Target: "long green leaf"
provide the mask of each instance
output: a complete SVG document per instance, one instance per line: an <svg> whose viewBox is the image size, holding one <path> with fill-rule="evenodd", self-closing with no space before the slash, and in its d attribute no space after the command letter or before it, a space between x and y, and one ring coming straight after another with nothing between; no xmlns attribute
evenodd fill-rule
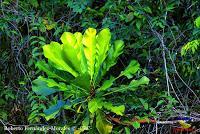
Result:
<svg viewBox="0 0 200 134"><path fill-rule="evenodd" d="M113 43L115 44L112 46L108 52L108 55L104 63L103 62L102 74L101 72L101 77L104 76L107 71L113 66L117 63L117 58L123 53L124 43L122 40L117 40Z"/></svg>
<svg viewBox="0 0 200 134"><path fill-rule="evenodd" d="M140 65L139 64L136 60L132 60L129 64L128 67L120 74L125 76L129 79L131 79L136 72L140 69Z"/></svg>
<svg viewBox="0 0 200 134"><path fill-rule="evenodd" d="M108 91L110 92L104 94L103 96L105 96L109 95L113 93L120 92L125 92L129 90L134 91L140 86L143 85L148 84L150 80L145 76L144 75L141 79L137 80L132 80L129 85L122 85L119 87L110 88L112 89Z"/></svg>
<svg viewBox="0 0 200 134"><path fill-rule="evenodd" d="M111 35L110 30L107 28L99 32L96 38L97 38L97 54L96 58L95 71L95 76L96 78L99 72L99 68L100 70L101 65L106 58L107 56L108 51L110 47L110 43Z"/></svg>
<svg viewBox="0 0 200 134"><path fill-rule="evenodd" d="M109 122L107 121L104 113L99 110L96 112L96 127L99 133L102 134L108 134L112 132L112 129L113 125Z"/></svg>
<svg viewBox="0 0 200 134"><path fill-rule="evenodd" d="M75 32L77 33L74 33L75 38L76 36L76 41L75 48L80 48L80 50L77 56L79 58L77 59L81 61L81 64L79 66L81 67L82 73L82 74L86 74L87 70L87 60L85 56L84 51L83 43L82 40L83 42L83 37L81 33L79 32Z"/></svg>
<svg viewBox="0 0 200 134"><path fill-rule="evenodd" d="M92 80L93 78L95 65L96 51L96 29L90 28L88 28L85 32L83 36L83 42L82 40L84 47L84 53L86 57L87 61L88 68L88 72L90 75Z"/></svg>

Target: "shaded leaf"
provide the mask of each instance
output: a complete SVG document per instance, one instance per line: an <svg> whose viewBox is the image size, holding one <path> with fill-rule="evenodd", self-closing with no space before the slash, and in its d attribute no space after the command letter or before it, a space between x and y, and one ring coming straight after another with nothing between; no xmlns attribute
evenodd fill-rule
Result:
<svg viewBox="0 0 200 134"><path fill-rule="evenodd" d="M139 64L136 60L132 60L129 64L127 68L122 72L122 75L126 76L128 79L132 78L135 73L140 69L140 65Z"/></svg>
<svg viewBox="0 0 200 134"><path fill-rule="evenodd" d="M103 105L105 109L106 107L106 109L111 111L112 112L118 114L116 115L121 115L122 116L123 115L125 110L125 106L123 105L117 106L113 106L111 102L104 102Z"/></svg>
<svg viewBox="0 0 200 134"><path fill-rule="evenodd" d="M130 12L126 17L126 22L129 22L133 20L134 16L133 12Z"/></svg>
<svg viewBox="0 0 200 134"><path fill-rule="evenodd" d="M75 78L77 79L75 79L69 82L71 82L71 83L76 85L80 87L85 89L85 90L89 91L90 85L90 76L87 74L83 74L77 77Z"/></svg>
<svg viewBox="0 0 200 134"><path fill-rule="evenodd" d="M48 79L41 76L39 76L39 79L42 81L46 82L47 86L50 87L57 87L58 90L62 91L66 91L67 89L67 85L64 83L60 82L58 83L52 79Z"/></svg>
<svg viewBox="0 0 200 134"><path fill-rule="evenodd" d="M149 82L149 79L145 76L144 75L141 79L137 80L132 80L129 85L122 85L119 87L110 88L112 89L108 91L110 92L104 94L103 96L104 96L114 93L121 92L125 92L129 90L134 91L140 86L146 84L150 83Z"/></svg>
<svg viewBox="0 0 200 134"><path fill-rule="evenodd" d="M102 134L107 134L111 133L112 129L112 127L113 127L111 123L106 120L104 113L99 110L96 112L96 127L99 133Z"/></svg>
<svg viewBox="0 0 200 134"><path fill-rule="evenodd" d="M145 110L148 110L148 103L146 103L146 101L144 99L140 98L139 99L143 106Z"/></svg>
<svg viewBox="0 0 200 134"><path fill-rule="evenodd" d="M137 80L132 80L130 84L128 85L132 88L129 89L134 90L136 90L134 89L141 85L148 84L149 84L149 80L150 82L149 78L148 78L145 76L144 75L141 79Z"/></svg>
<svg viewBox="0 0 200 134"><path fill-rule="evenodd" d="M104 63L103 62L102 74L101 72L101 77L104 76L107 71L113 66L117 63L117 59L119 56L120 55L123 53L124 43L122 40L116 40L108 52L108 55Z"/></svg>
<svg viewBox="0 0 200 134"><path fill-rule="evenodd" d="M59 113L60 109L64 106L65 102L61 100L58 100L56 105L52 106L47 109L44 110L45 118L47 121L51 119L55 118L55 116Z"/></svg>
<svg viewBox="0 0 200 134"><path fill-rule="evenodd" d="M109 80L104 81L104 82L100 88L96 90L100 91L103 91L109 88L113 85L113 83L115 80L115 78L111 76Z"/></svg>
<svg viewBox="0 0 200 134"><path fill-rule="evenodd" d="M34 7L37 8L39 5L37 0L30 0L30 4Z"/></svg>
<svg viewBox="0 0 200 134"><path fill-rule="evenodd" d="M41 80L40 77L39 78L33 81L32 84L33 82L32 89L37 95L49 96L47 95L49 95L54 93L58 91L58 89L49 87L48 86L46 82Z"/></svg>
<svg viewBox="0 0 200 134"><path fill-rule="evenodd" d="M57 78L57 79L62 81L66 81L66 79L59 75L58 76L58 72L55 72L53 68L51 68L51 66L44 61L38 61L36 64L37 67L41 70L45 72L46 72L47 75L52 78Z"/></svg>
<svg viewBox="0 0 200 134"><path fill-rule="evenodd" d="M89 130L89 126L88 128L89 124L89 116L86 116L84 120L83 119L81 127L77 130L75 130L74 134L81 134L79 133L86 131L84 130Z"/></svg>

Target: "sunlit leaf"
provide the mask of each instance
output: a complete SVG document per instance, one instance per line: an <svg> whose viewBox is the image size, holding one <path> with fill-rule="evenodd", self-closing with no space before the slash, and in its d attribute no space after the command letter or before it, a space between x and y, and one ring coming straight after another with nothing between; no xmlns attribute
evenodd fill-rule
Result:
<svg viewBox="0 0 200 134"><path fill-rule="evenodd" d="M73 67L76 71L80 73L82 72L81 67L81 61L79 57L78 59L78 55L82 54L81 53L81 48L80 44L76 44L77 41L75 36L73 36L75 35L69 32L64 32L61 37L61 40L63 44L63 56L65 57L63 57L67 63ZM82 38L82 33L81 36L80 38Z"/></svg>
<svg viewBox="0 0 200 134"><path fill-rule="evenodd" d="M125 127L125 133L127 134L131 134L131 132L129 128L127 127Z"/></svg>
<svg viewBox="0 0 200 134"><path fill-rule="evenodd" d="M95 65L96 75L97 76L99 72L97 71L100 69L101 65L106 58L107 57L107 53L110 47L110 43L111 35L110 31L107 27L106 29L104 29L98 33L98 35L96 37L97 42L96 47L96 53L97 51L96 57L96 61Z"/></svg>
<svg viewBox="0 0 200 134"><path fill-rule="evenodd" d="M196 27L199 28L200 28L200 16L196 18L195 23Z"/></svg>
<svg viewBox="0 0 200 134"><path fill-rule="evenodd" d="M136 121L135 120L132 124L135 129L141 128L140 127L140 123Z"/></svg>
<svg viewBox="0 0 200 134"><path fill-rule="evenodd" d="M87 61L88 69L88 71L91 77L91 79L93 79L94 71L95 71L95 67L94 64L95 66L96 52L96 29L90 28L88 28L85 32L83 36L83 40L82 42L84 46L84 53L86 57Z"/></svg>
<svg viewBox="0 0 200 134"><path fill-rule="evenodd" d="M96 98L92 99L90 102L89 100L88 107L89 111L92 113L96 112L97 110L102 108L103 104L103 102L101 98Z"/></svg>
<svg viewBox="0 0 200 134"><path fill-rule="evenodd" d="M62 45L58 44L60 43L54 42L52 42L48 45L43 46L44 56L49 60L55 64L56 64L55 66L57 69L66 71L70 73L74 76L77 77L78 75L78 73L71 68L64 60L62 54Z"/></svg>

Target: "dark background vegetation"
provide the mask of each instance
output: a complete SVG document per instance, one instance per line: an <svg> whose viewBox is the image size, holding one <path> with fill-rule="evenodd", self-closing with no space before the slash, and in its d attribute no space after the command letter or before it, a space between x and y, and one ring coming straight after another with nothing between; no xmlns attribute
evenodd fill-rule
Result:
<svg viewBox="0 0 200 134"><path fill-rule="evenodd" d="M118 73L123 67L127 66L131 59L137 59L143 69L142 73L149 77L151 83L145 88L141 88L135 92L135 105L132 107L133 111L127 111L127 114L133 114L137 116L143 116L148 114L148 110L143 109L138 98L142 98L147 103L149 107L155 107L158 100L163 105L157 108L158 119L165 120L180 115L195 116L199 115L200 107L199 103L200 91L200 62L199 49L194 53L189 53L185 56L181 56L181 48L188 42L200 37L200 30L195 28L194 21L200 14L200 0L99 0L5 0L0 0L0 97L0 113L1 123L19 124L23 125L28 124L62 124L64 120L60 117L52 121L47 122L39 116L42 110L41 105L45 105L45 100L35 95L31 89L31 81L36 78L40 73L35 66L36 61L43 58L41 48L44 44L48 44L52 40L60 42L60 36L65 31L75 32L78 31L82 32L90 26L99 30L106 27L110 28L112 35L112 40L117 39L122 39L125 43L125 52L118 61L117 66L111 69L110 73L114 75ZM120 79L118 85L127 80ZM140 129L145 133L145 127L148 128L147 125ZM33 108L34 103L38 105Z"/></svg>

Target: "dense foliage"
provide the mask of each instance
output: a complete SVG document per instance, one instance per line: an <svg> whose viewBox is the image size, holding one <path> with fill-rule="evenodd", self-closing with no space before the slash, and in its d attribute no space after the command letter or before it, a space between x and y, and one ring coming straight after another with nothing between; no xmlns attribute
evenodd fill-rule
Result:
<svg viewBox="0 0 200 134"><path fill-rule="evenodd" d="M59 131L56 133L111 133L131 133L135 132L148 133L158 131L161 133L170 133L175 124L167 125L155 124L154 120L163 121L182 119L177 125L182 127L198 129L198 125L190 123L199 121L200 101L200 50L200 0L137 0L133 1L129 0L104 0L100 1L88 0L12 0L0 0L0 7L0 108L0 119L2 126L11 125L54 126L66 127L68 131ZM25 133L33 133L33 131L22 131ZM0 131L5 132L3 126ZM188 125L185 121L189 121Z"/></svg>

